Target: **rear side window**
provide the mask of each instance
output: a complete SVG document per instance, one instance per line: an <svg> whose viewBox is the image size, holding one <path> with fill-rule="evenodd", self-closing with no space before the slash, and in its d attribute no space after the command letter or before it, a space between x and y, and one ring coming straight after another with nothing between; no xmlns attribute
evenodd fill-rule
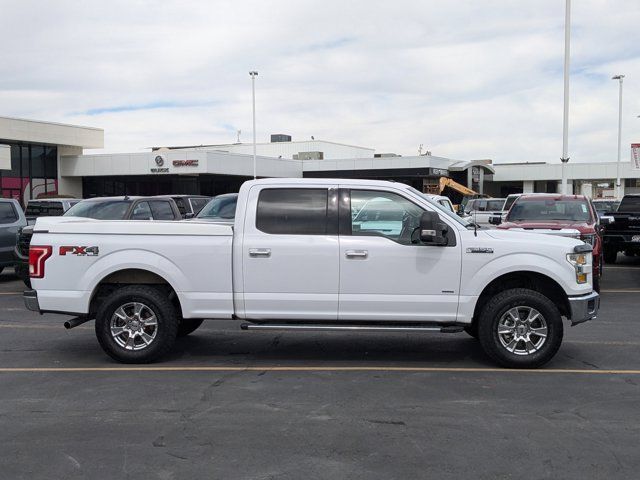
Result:
<svg viewBox="0 0 640 480"><path fill-rule="evenodd" d="M163 201L150 201L151 209L152 213L155 220L174 220L174 213L169 202Z"/></svg>
<svg viewBox="0 0 640 480"><path fill-rule="evenodd" d="M504 200L491 200L487 202L487 210L490 211L501 211L503 207L504 203Z"/></svg>
<svg viewBox="0 0 640 480"><path fill-rule="evenodd" d="M187 210L184 199L180 197L175 197L174 200L181 215L184 216L187 212ZM155 212L154 215L155 217Z"/></svg>
<svg viewBox="0 0 640 480"><path fill-rule="evenodd" d="M265 189L260 192L257 209L256 228L263 232L273 234L308 235L322 235L327 233L327 227L328 189Z"/></svg>
<svg viewBox="0 0 640 480"><path fill-rule="evenodd" d="M14 208L12 204L8 202L2 202L0 205L0 224L8 224L13 223L19 219Z"/></svg>

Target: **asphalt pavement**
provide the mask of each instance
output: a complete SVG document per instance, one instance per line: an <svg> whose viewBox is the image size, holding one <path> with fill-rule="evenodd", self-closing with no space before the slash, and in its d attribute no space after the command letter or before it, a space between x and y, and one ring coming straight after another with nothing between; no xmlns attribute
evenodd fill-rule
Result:
<svg viewBox="0 0 640 480"><path fill-rule="evenodd" d="M637 478L640 464L640 259L620 256L618 264L605 267L600 315L596 320L572 328L565 322L565 340L556 358L543 369L531 371L497 369L485 356L476 341L465 334L294 333L242 332L233 321L209 321L189 337L179 340L172 356L152 366L128 366L115 363L100 350L90 322L67 332L61 325L67 316L40 316L24 309L20 294L23 286L8 270L0 276L0 479L74 478L344 479L506 479Z"/></svg>

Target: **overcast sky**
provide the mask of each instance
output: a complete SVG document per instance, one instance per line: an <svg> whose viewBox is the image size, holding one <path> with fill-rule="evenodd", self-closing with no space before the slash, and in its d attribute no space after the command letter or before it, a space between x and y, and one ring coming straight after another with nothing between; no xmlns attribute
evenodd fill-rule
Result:
<svg viewBox="0 0 640 480"><path fill-rule="evenodd" d="M490 158L497 162L534 161L558 162L562 152L564 0L474 1L258 1L58 1L0 0L0 115L29 118L100 127L105 129L105 151L138 151L150 146L235 142L238 129L243 142L251 142L251 85L248 70L257 69L257 141L267 141L271 133L290 133L296 141L314 138L372 147L381 152L416 155L420 144L435 155L463 159ZM572 18L571 91L569 153L572 161L613 161L616 157L618 84L609 77L624 73L623 160L629 160L629 143L640 140L640 2L636 0L574 0Z"/></svg>

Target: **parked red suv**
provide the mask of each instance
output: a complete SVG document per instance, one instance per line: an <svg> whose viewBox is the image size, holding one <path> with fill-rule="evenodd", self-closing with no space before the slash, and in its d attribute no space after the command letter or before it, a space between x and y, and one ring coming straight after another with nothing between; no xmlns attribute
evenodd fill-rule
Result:
<svg viewBox="0 0 640 480"><path fill-rule="evenodd" d="M593 246L593 287L598 292L600 288L600 278L602 274L602 236L597 213L592 203L585 195L538 194L528 195L524 194L517 199L510 209L502 223L497 218L490 223L497 224L499 229L507 229L559 235L578 238Z"/></svg>

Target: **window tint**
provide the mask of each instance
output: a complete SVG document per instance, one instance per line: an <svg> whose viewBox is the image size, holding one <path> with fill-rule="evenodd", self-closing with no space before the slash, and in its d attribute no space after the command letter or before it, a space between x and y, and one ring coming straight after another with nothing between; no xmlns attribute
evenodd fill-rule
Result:
<svg viewBox="0 0 640 480"><path fill-rule="evenodd" d="M153 219L151 211L148 202L139 202L134 208L131 219L138 220L151 220Z"/></svg>
<svg viewBox="0 0 640 480"><path fill-rule="evenodd" d="M76 202L63 216L69 216L89 218L104 220L122 220L124 217L132 201L124 200L112 200L98 201L88 200L81 202Z"/></svg>
<svg viewBox="0 0 640 480"><path fill-rule="evenodd" d="M36 201L29 201L25 213L25 215L29 217L52 216L59 216L64 213L62 203L58 202Z"/></svg>
<svg viewBox="0 0 640 480"><path fill-rule="evenodd" d="M277 234L318 235L326 234L327 230L328 189L265 189L260 192L257 209L256 228L266 233Z"/></svg>
<svg viewBox="0 0 640 480"><path fill-rule="evenodd" d="M172 208L168 201L153 201L150 202L154 220L174 220L174 213Z"/></svg>
<svg viewBox="0 0 640 480"><path fill-rule="evenodd" d="M619 212L634 213L640 211L640 196L624 196L617 210Z"/></svg>
<svg viewBox="0 0 640 480"><path fill-rule="evenodd" d="M197 215L197 218L218 219L234 219L237 203L238 194L225 194L214 197L214 199L210 201L201 209Z"/></svg>
<svg viewBox="0 0 640 480"><path fill-rule="evenodd" d="M0 202L0 224L6 224L13 223L19 219L14 208L12 204L8 202Z"/></svg>
<svg viewBox="0 0 640 480"><path fill-rule="evenodd" d="M180 197L175 197L174 200L181 215L184 216L187 212L187 210L184 199ZM154 211L154 215L155 217L155 213Z"/></svg>
<svg viewBox="0 0 640 480"><path fill-rule="evenodd" d="M409 200L394 193L378 191L369 191L351 190L351 205L352 235L361 236L382 236L403 244L411 244L411 237L413 232L420 224L420 219L424 210Z"/></svg>
<svg viewBox="0 0 640 480"><path fill-rule="evenodd" d="M491 200L487 201L487 210L490 211L501 211L505 202L503 198L498 200Z"/></svg>
<svg viewBox="0 0 640 480"><path fill-rule="evenodd" d="M209 198L191 198L190 201L192 208L193 212L196 214L209 202Z"/></svg>

